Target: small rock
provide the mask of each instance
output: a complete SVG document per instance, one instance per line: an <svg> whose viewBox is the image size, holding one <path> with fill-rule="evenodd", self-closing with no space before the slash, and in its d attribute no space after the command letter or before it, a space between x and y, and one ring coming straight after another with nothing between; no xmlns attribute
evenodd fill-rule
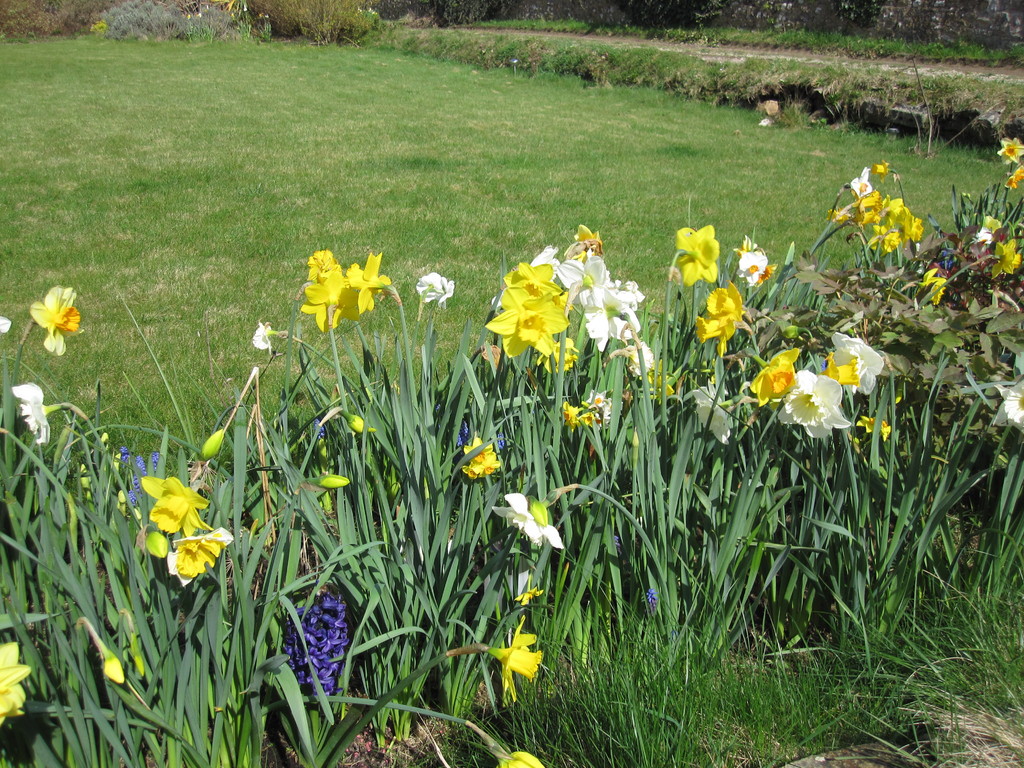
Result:
<svg viewBox="0 0 1024 768"><path fill-rule="evenodd" d="M780 107L778 101L774 100L767 100L758 104L757 110L765 113L769 118L777 116L780 111Z"/></svg>
<svg viewBox="0 0 1024 768"><path fill-rule="evenodd" d="M868 744L839 750L801 759L787 764L782 768L910 768L921 765L880 744Z"/></svg>

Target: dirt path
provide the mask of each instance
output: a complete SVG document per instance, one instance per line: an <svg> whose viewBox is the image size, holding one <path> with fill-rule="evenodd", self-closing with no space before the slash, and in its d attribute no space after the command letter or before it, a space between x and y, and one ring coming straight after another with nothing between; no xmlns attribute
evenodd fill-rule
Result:
<svg viewBox="0 0 1024 768"><path fill-rule="evenodd" d="M789 60L807 63L868 69L879 69L915 77L915 62L909 59L893 58L863 59L834 54L792 49L751 47L732 45L712 45L683 42L676 42L619 36L583 36L571 33L544 31L479 28L463 28L467 31L482 35L494 36L502 34L551 38L575 38L608 45L653 47L660 50L684 53L708 62L741 62L752 58ZM1024 67L988 66L970 63L961 64L925 62L916 64L916 72L923 76L950 75L967 75L982 81L1016 83L1024 86Z"/></svg>

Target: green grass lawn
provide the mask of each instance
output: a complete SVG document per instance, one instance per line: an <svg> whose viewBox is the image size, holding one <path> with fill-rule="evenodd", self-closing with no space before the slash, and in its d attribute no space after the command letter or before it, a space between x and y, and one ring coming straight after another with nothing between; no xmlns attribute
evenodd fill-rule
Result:
<svg viewBox="0 0 1024 768"><path fill-rule="evenodd" d="M887 159L902 175L908 205L946 221L951 184L978 191L1003 177L993 152L947 149L931 160L912 152L914 142L855 132L758 128L759 113L691 103L650 90L589 87L577 80L489 71L371 49L315 48L297 45L206 44L118 42L90 39L0 45L0 102L3 106L3 183L0 187L0 258L4 281L0 312L15 321L12 331L0 339L0 353L12 357L28 318L28 305L57 283L77 288L83 327L61 359L44 354L38 329L28 340L21 378L52 388L51 398L69 398L89 411L101 385L106 422L178 426L146 342L162 364L200 440L254 365L267 361L249 342L258 320L285 329L312 250L329 248L344 265L379 251L414 319L416 278L434 269L454 279L458 288L444 315L443 334L458 335L467 319L479 327L499 286L500 264L529 260L547 244L567 246L580 222L601 231L614 277L637 280L653 299L659 296L678 227L715 224L725 252L750 234L776 259L795 241L798 251L812 244L840 187L869 163ZM397 315L392 305L373 314L370 327L386 332Z"/></svg>

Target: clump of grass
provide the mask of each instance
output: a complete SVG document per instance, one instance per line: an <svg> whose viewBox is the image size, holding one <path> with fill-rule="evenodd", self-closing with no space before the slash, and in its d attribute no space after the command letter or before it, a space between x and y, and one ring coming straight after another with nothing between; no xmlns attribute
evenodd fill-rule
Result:
<svg viewBox="0 0 1024 768"><path fill-rule="evenodd" d="M907 692L910 710L927 724L932 750L944 766L1020 766L1024 760L1024 615L1019 596L987 597L963 595L936 606L918 619L913 631L906 634L906 643L899 652L907 669Z"/></svg>
<svg viewBox="0 0 1024 768"><path fill-rule="evenodd" d="M543 762L542 749L557 750L557 764L602 768L629 764L641 768L661 768L668 765L769 765L874 739L905 746L911 726L909 714L900 708L901 681L878 666L864 649L850 642L792 653L753 648L723 655L708 654L685 629L664 637L647 630L642 616L616 640L582 653L567 653L547 662L545 674L522 692L518 705L491 717L487 723L510 743L532 746ZM463 765L486 766L487 759L459 734L452 734L448 747Z"/></svg>

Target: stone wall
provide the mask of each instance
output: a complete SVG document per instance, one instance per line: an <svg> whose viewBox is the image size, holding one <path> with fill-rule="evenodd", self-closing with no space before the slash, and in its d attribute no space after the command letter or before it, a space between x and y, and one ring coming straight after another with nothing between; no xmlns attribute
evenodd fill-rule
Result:
<svg viewBox="0 0 1024 768"><path fill-rule="evenodd" d="M995 48L1005 48L1024 43L1024 4L1019 0L889 0L882 8L878 21L869 28L858 27L838 16L835 0L733 0L715 21L715 25L752 29L802 29L850 34L861 34L919 42L954 42L960 40L979 43Z"/></svg>
<svg viewBox="0 0 1024 768"><path fill-rule="evenodd" d="M960 40L984 44L995 49L1024 44L1024 0L888 0L883 7L878 21L869 28L856 27L838 15L836 0L732 0L715 21L714 25L752 29L804 29L902 39L917 42L954 42ZM595 23L616 24L624 22L624 17L614 0L519 0L507 18L573 19ZM379 0L378 9L384 18L399 18L407 14L424 15L427 5L419 0Z"/></svg>

